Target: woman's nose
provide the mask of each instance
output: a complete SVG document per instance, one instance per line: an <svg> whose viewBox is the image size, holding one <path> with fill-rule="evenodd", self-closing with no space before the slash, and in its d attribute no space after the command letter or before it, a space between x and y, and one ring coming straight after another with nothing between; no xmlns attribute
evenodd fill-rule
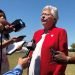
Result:
<svg viewBox="0 0 75 75"><path fill-rule="evenodd" d="M46 16L42 16L42 19L46 18L44 17Z"/></svg>

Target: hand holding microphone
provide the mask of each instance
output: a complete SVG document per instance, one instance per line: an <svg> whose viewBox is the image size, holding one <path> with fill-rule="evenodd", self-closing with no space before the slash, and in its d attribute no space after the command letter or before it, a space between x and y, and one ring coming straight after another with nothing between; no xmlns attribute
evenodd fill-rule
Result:
<svg viewBox="0 0 75 75"><path fill-rule="evenodd" d="M4 19L1 19L0 17L0 30L3 30L3 32L9 33L13 31L17 32L18 31L19 31L25 27L25 23L20 19L16 19L14 22L10 23L8 22Z"/></svg>
<svg viewBox="0 0 75 75"><path fill-rule="evenodd" d="M3 30L5 27L5 25L7 30L9 28L11 24L4 19L2 18L0 18L0 30Z"/></svg>
<svg viewBox="0 0 75 75"><path fill-rule="evenodd" d="M0 23L5 26L8 25L12 25L4 19L2 18L0 18Z"/></svg>

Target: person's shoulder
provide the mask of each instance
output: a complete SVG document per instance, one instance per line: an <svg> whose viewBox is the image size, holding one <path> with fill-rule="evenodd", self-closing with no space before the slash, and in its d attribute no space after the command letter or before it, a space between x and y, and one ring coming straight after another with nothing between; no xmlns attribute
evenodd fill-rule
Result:
<svg viewBox="0 0 75 75"><path fill-rule="evenodd" d="M55 30L59 32L66 32L66 29L58 27L56 27Z"/></svg>
<svg viewBox="0 0 75 75"><path fill-rule="evenodd" d="M36 31L34 32L36 33L41 33L45 30L44 29L40 29Z"/></svg>
<svg viewBox="0 0 75 75"><path fill-rule="evenodd" d="M35 31L34 36L36 37L41 36L44 32L44 30L42 29L38 29L40 30Z"/></svg>

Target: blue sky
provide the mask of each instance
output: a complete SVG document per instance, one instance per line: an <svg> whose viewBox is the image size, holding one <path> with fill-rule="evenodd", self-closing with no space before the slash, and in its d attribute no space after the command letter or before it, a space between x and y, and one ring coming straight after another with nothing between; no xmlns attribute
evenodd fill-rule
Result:
<svg viewBox="0 0 75 75"><path fill-rule="evenodd" d="M42 8L46 5L53 5L57 7L58 9L59 15L59 19L57 25L59 27L65 28L67 32L68 36L68 43L69 47L72 43L75 43L75 0L0 0L0 9L4 10L6 14L7 18L7 19L11 24L14 20L22 18L21 19L25 22L26 26L27 27L22 30L18 32L13 32L9 34L12 36L26 35L27 37L23 40L29 41L31 40L34 32L39 29L43 27L42 26L40 19L41 12Z"/></svg>

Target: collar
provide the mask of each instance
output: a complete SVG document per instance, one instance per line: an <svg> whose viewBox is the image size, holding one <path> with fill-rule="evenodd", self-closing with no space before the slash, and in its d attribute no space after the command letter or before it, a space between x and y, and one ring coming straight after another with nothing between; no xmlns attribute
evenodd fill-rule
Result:
<svg viewBox="0 0 75 75"><path fill-rule="evenodd" d="M43 33L49 33L55 28L57 28L55 26L47 30L45 29L43 29Z"/></svg>

